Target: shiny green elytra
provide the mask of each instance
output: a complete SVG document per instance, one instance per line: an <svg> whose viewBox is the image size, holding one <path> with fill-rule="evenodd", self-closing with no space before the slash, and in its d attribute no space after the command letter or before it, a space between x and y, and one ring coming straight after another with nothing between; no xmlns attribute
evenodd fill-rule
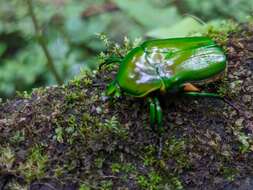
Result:
<svg viewBox="0 0 253 190"><path fill-rule="evenodd" d="M168 93L177 91L194 96L198 96L221 97L215 94L192 92L184 92L183 88L186 83L193 83L206 81L210 81L225 70L226 66L226 57L222 49L211 39L207 37L188 37L184 38L177 38L150 40L146 41L139 46L131 50L124 58L120 59L120 58L109 61L105 64L114 62L118 62L120 65L115 79L108 87L107 92L108 96L121 91L129 95L136 97L143 97L155 94L151 92L159 92ZM161 108L158 99L149 98L151 125L153 128L156 122L160 128L161 127L162 119Z"/></svg>

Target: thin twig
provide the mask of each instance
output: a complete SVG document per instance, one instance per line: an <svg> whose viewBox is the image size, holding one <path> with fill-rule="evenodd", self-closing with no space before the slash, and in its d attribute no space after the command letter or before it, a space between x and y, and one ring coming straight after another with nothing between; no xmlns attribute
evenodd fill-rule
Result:
<svg viewBox="0 0 253 190"><path fill-rule="evenodd" d="M32 20L34 27L36 35L38 42L40 45L47 59L47 66L50 71L51 71L55 78L55 79L59 85L63 84L63 81L61 77L57 71L56 67L55 67L53 59L47 47L46 43L39 26L38 21L34 12L32 1L33 0L26 0L28 8L28 12Z"/></svg>

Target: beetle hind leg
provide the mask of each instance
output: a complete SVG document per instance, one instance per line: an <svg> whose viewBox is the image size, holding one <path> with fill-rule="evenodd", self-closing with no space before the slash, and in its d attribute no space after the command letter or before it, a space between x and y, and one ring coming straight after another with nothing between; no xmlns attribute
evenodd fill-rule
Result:
<svg viewBox="0 0 253 190"><path fill-rule="evenodd" d="M201 92L184 92L183 94L187 96L194 97L203 97L216 98L221 100L230 106L234 109L239 113L241 114L242 112L240 109L231 102L225 97L218 94L213 93Z"/></svg>

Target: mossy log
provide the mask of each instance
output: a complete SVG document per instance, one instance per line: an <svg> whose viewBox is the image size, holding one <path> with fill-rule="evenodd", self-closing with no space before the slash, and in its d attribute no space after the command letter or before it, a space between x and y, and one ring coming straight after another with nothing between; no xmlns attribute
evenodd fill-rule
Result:
<svg viewBox="0 0 253 190"><path fill-rule="evenodd" d="M116 72L117 68L111 69L106 68L91 75L87 75L61 86L36 89L29 95L25 94L0 104L0 189L29 189L33 190L74 189L84 190L89 189L196 189L253 189L253 73L253 31L245 27L239 33L231 34L226 46L228 61L228 68L226 77L221 81L209 84L201 87L205 91L221 93L228 97L237 109L229 106L220 100L201 98L172 97L164 95L160 97L164 118L163 124L165 130L162 136L162 148L160 158L157 157L160 147L159 136L150 129L149 124L148 106L144 99L138 99L126 96L116 99L111 99L105 96L104 92L107 84L111 81Z"/></svg>

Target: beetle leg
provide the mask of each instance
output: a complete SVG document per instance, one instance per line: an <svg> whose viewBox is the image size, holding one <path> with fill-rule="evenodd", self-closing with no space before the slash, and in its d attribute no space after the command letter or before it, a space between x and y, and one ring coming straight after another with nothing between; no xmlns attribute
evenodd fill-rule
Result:
<svg viewBox="0 0 253 190"><path fill-rule="evenodd" d="M223 96L222 96L218 94L213 93L199 92L184 92L183 94L188 96L195 97L210 97L214 98L223 99Z"/></svg>
<svg viewBox="0 0 253 190"><path fill-rule="evenodd" d="M162 131L163 133L162 119L163 119L161 106L160 105L159 99L156 96L155 100L156 110L156 115L157 125L158 129L157 130L159 138L159 144L158 155L158 159L160 160L162 155L163 149L163 135Z"/></svg>
<svg viewBox="0 0 253 190"><path fill-rule="evenodd" d="M182 94L194 97L206 97L217 98L222 100L237 111L238 113L242 113L242 111L236 106L226 98L220 95L213 93L208 93L204 92L200 93L201 92L197 93L199 92L186 92Z"/></svg>
<svg viewBox="0 0 253 190"><path fill-rule="evenodd" d="M121 93L120 92L120 88L116 81L114 79L107 87L106 91L106 95L108 96L112 96L113 95L115 97L119 97Z"/></svg>
<svg viewBox="0 0 253 190"><path fill-rule="evenodd" d="M153 130L154 130L155 123L156 117L156 107L154 102L152 98L149 97L148 100L149 104L150 118L150 125Z"/></svg>
<svg viewBox="0 0 253 190"><path fill-rule="evenodd" d="M162 111L159 100L157 99L159 98L155 98L156 112L156 117L158 129L159 134L162 130Z"/></svg>
<svg viewBox="0 0 253 190"><path fill-rule="evenodd" d="M118 57L112 57L114 56L110 57L104 61L104 62L99 65L99 69L100 71L102 67L106 65L108 65L112 63L119 63L119 65L122 61L122 58Z"/></svg>

